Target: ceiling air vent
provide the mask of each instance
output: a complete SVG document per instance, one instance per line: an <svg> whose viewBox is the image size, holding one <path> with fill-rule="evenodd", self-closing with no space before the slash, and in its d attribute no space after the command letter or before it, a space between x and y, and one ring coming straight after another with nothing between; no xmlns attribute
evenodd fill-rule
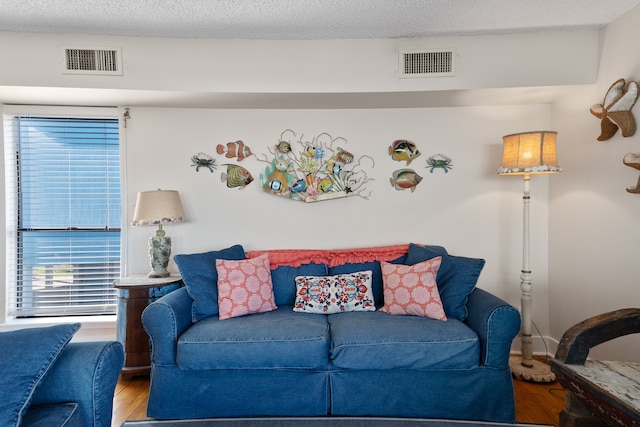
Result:
<svg viewBox="0 0 640 427"><path fill-rule="evenodd" d="M454 62L455 54L454 50L400 50L400 72L399 74L401 78L421 77L432 77L455 76L455 71Z"/></svg>
<svg viewBox="0 0 640 427"><path fill-rule="evenodd" d="M122 75L122 57L120 48L98 49L76 48L70 48L68 47L64 49L64 74L89 74L112 75Z"/></svg>

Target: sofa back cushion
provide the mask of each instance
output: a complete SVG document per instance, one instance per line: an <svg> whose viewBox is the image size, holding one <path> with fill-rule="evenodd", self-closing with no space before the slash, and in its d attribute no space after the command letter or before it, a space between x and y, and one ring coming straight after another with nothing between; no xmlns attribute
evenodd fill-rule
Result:
<svg viewBox="0 0 640 427"><path fill-rule="evenodd" d="M276 305L293 305L296 297L296 289L295 278L298 276L324 276L328 274L328 268L326 264L308 263L295 267L283 265L271 270L271 276Z"/></svg>
<svg viewBox="0 0 640 427"><path fill-rule="evenodd" d="M439 293L447 318L464 321L468 314L466 305L469 296L474 289L485 263L485 259L468 258L444 254L430 246L422 246L410 243L406 261L406 265L412 265L441 256L442 260L436 278Z"/></svg>
<svg viewBox="0 0 640 427"><path fill-rule="evenodd" d="M217 286L218 276L216 268L216 259L235 260L241 260L245 259L245 253L244 248L240 245L236 245L222 250L191 254L180 254L173 257L179 270L185 285L189 294L193 300L192 309L192 321L196 322L210 316L217 315L219 311L218 306L218 297Z"/></svg>
<svg viewBox="0 0 640 427"><path fill-rule="evenodd" d="M384 302L382 273L381 266L379 261L370 261L372 262L352 263L348 263L332 267L329 268L329 275L348 274L368 270L372 271L372 287L375 304L377 307L382 306ZM389 262L393 264L403 264L407 256L402 256Z"/></svg>
<svg viewBox="0 0 640 427"><path fill-rule="evenodd" d="M380 259L375 261L352 263L347 263L335 266L330 266L328 274L331 275L351 273L366 270L371 270L373 275L372 278L372 286L374 298L377 307L380 307L384 305L384 298L382 272L380 263ZM407 264L407 254L404 254L392 260L381 260L394 264ZM445 248L441 246L433 246L423 246L430 249L432 252L441 255L448 254Z"/></svg>

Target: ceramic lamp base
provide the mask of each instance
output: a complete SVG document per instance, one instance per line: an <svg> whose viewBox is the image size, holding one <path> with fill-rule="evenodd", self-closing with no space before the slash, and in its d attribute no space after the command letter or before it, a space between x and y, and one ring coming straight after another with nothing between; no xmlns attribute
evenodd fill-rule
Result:
<svg viewBox="0 0 640 427"><path fill-rule="evenodd" d="M150 278L161 278L168 277L170 276L170 272L167 271L163 272L158 272L152 271L148 273L147 277Z"/></svg>
<svg viewBox="0 0 640 427"><path fill-rule="evenodd" d="M165 233L161 226L156 232L156 235L149 239L149 257L152 270L148 275L149 278L155 278L168 277L170 274L167 269L170 258L171 250L171 238L165 236Z"/></svg>

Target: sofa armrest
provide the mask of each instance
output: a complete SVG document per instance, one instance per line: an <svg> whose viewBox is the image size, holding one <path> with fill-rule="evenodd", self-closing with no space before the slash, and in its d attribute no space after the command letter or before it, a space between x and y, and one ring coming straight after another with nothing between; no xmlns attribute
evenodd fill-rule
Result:
<svg viewBox="0 0 640 427"><path fill-rule="evenodd" d="M124 354L122 345L115 341L107 342L72 342L66 345L63 351L47 373L42 382L35 390L32 405L40 405L75 402L79 405L79 410L83 421L82 425L89 427L111 427L114 391L124 362Z"/></svg>
<svg viewBox="0 0 640 427"><path fill-rule="evenodd" d="M489 292L476 288L469 297L467 303L468 317L465 323L476 331L480 339L482 355L482 364L489 367L500 368L508 367L509 354L512 342L519 332L521 323L519 312L512 306Z"/></svg>
<svg viewBox="0 0 640 427"><path fill-rule="evenodd" d="M176 365L176 350L178 337L192 324L192 300L184 286L172 292L155 301L146 307L142 315L143 326L150 337L152 345L152 363L156 365Z"/></svg>

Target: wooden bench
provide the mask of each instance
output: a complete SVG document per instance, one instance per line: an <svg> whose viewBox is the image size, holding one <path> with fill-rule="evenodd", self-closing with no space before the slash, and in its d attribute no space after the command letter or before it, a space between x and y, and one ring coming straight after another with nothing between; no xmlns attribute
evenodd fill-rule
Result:
<svg viewBox="0 0 640 427"><path fill-rule="evenodd" d="M632 308L614 311L593 317L579 323L566 331L561 340L555 358L550 360L551 368L566 391L565 409L560 413L560 427L596 427L607 426L640 427L640 363L586 360L590 349L597 345L621 336L640 332L640 309Z"/></svg>

